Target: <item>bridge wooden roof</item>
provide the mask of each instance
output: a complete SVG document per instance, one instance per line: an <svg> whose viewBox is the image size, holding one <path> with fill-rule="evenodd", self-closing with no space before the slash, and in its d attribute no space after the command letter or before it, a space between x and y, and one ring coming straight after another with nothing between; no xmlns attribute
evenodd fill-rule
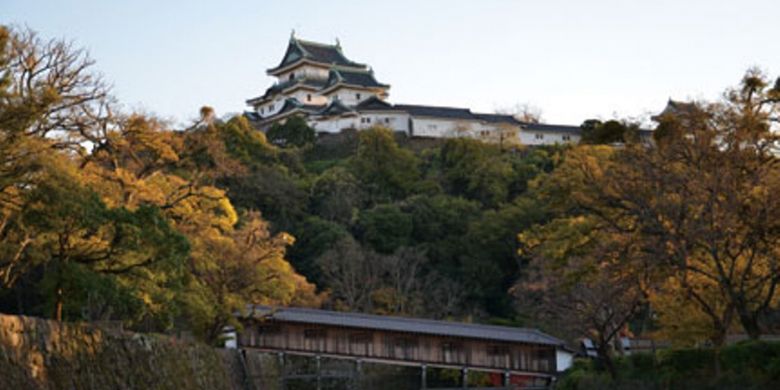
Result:
<svg viewBox="0 0 780 390"><path fill-rule="evenodd" d="M464 323L423 319L329 311L324 310L297 308L276 308L268 306L252 306L250 312L254 318L263 318L274 321L288 322L378 330L403 332L450 337L456 337L499 341L504 342L525 343L554 346L563 346L564 342L552 336L546 334L536 329Z"/></svg>

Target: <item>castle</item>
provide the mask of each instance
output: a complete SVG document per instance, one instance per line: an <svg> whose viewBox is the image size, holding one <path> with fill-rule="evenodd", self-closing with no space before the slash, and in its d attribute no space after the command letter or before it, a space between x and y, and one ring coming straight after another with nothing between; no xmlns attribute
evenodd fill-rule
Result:
<svg viewBox="0 0 780 390"><path fill-rule="evenodd" d="M476 113L466 108L443 107L406 104L391 104L388 100L390 85L378 81L369 66L351 60L345 56L338 41L333 45L301 40L292 34L286 51L279 65L267 70L268 75L276 77L276 83L266 90L264 94L245 101L254 110L246 114L260 129L268 129L272 124L284 121L295 115L304 116L309 125L318 133L337 133L345 129L363 129L378 125L415 137L471 137L493 142L517 143L527 145L537 145L576 142L580 139L581 129L577 126L555 125L524 122L510 115Z"/></svg>

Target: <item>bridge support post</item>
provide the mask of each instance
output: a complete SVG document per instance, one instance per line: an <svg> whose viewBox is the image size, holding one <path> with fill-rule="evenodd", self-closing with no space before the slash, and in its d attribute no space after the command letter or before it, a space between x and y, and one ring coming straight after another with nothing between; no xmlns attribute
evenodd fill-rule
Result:
<svg viewBox="0 0 780 390"><path fill-rule="evenodd" d="M355 371L352 378L352 386L351 388L355 390L360 390L362 385L361 381L362 377L362 360L360 359L356 359L355 362Z"/></svg>
<svg viewBox="0 0 780 390"><path fill-rule="evenodd" d="M462 388L468 388L468 368L464 367L463 369L462 367Z"/></svg>
<svg viewBox="0 0 780 390"><path fill-rule="evenodd" d="M421 389L427 389L427 367L424 363L422 366L421 364Z"/></svg>
<svg viewBox="0 0 780 390"><path fill-rule="evenodd" d="M321 364L321 358L320 354L315 356L316 366L316 390L321 390L322 386Z"/></svg>
<svg viewBox="0 0 780 390"><path fill-rule="evenodd" d="M280 376L279 374L280 390L286 390L286 384L287 370L285 362L285 356L284 352L280 352L277 354Z"/></svg>

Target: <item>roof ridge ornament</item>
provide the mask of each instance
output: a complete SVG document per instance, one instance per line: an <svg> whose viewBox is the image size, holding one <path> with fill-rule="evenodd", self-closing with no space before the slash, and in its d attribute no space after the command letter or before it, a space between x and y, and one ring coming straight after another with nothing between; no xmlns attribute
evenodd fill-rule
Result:
<svg viewBox="0 0 780 390"><path fill-rule="evenodd" d="M310 55L309 51L305 49L304 45L301 44L301 40L297 38L294 35L295 31L294 28L291 37L291 44L294 44L301 52L301 57L306 57Z"/></svg>
<svg viewBox="0 0 780 390"><path fill-rule="evenodd" d="M293 28L292 30L291 28L290 41L292 41L296 40L295 33L295 29Z"/></svg>
<svg viewBox="0 0 780 390"><path fill-rule="evenodd" d="M340 41L338 37L336 37L335 40L336 43L335 46L340 52L341 50L341 45Z"/></svg>

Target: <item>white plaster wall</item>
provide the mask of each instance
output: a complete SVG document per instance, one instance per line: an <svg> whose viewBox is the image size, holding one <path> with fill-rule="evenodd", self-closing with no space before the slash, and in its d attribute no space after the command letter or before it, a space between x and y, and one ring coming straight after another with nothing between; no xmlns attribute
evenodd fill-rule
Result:
<svg viewBox="0 0 780 390"><path fill-rule="evenodd" d="M430 118L412 117L413 136L418 136L442 138L472 136L476 130L480 128L479 121L459 120L452 119Z"/></svg>
<svg viewBox="0 0 780 390"><path fill-rule="evenodd" d="M560 349L556 349L556 368L558 372L564 371L572 366L574 357L574 354L568 351Z"/></svg>
<svg viewBox="0 0 780 390"><path fill-rule="evenodd" d="M413 127L412 131L414 136L419 136L443 138L460 137L468 137L480 139L487 142L494 140L497 142L500 138L499 132L505 134L509 131L513 130L519 134L520 130L518 126L513 126L503 123L493 123L476 120L462 120L452 119L412 117ZM527 138L522 135L519 136L523 139Z"/></svg>
<svg viewBox="0 0 780 390"><path fill-rule="evenodd" d="M321 68L309 66L304 66L304 73L307 77L315 79L319 79L326 80L329 75L329 70Z"/></svg>
<svg viewBox="0 0 780 390"><path fill-rule="evenodd" d="M351 128L363 130L376 126L382 126L387 127L396 132L403 132L408 134L408 114L402 113L364 113L357 117L337 118L333 118L322 120L311 120L310 125L318 132L339 133L344 129ZM367 122L365 119L371 119Z"/></svg>
<svg viewBox="0 0 780 390"><path fill-rule="evenodd" d="M264 103L264 104L255 106L255 112L263 117L267 117L276 114L284 104L285 100L289 98L295 98L300 102L307 105L324 105L329 103L329 99L315 92L306 90L298 90L288 95L281 95L275 98L273 101ZM307 100L307 95L311 94L311 101ZM270 109L272 105L274 109Z"/></svg>
<svg viewBox="0 0 780 390"><path fill-rule="evenodd" d="M303 104L310 105L323 105L328 103L327 97L320 95L316 92L307 90L299 89L288 96L295 98ZM311 100L307 99L308 95L311 95Z"/></svg>
<svg viewBox="0 0 780 390"><path fill-rule="evenodd" d="M408 134L409 130L409 115L405 113L401 113L383 112L380 111L376 112L364 112L360 114L360 119L358 121L358 129L364 129L376 126L383 126L391 129L396 132L403 132Z"/></svg>
<svg viewBox="0 0 780 390"><path fill-rule="evenodd" d="M359 117L348 117L346 118L332 118L324 120L310 120L309 125L317 132L338 133L347 128L358 128L359 122Z"/></svg>
<svg viewBox="0 0 780 390"><path fill-rule="evenodd" d="M362 101L376 95L375 93L368 91L342 87L336 90L329 93L328 96L332 99L337 98L347 105L352 106L356 105ZM361 97L358 100L357 94Z"/></svg>
<svg viewBox="0 0 780 390"><path fill-rule="evenodd" d="M327 79L329 75L329 70L309 65L304 65L293 70L282 73L277 76L278 82L284 82L288 81L291 74L294 74L294 78L301 78L306 77L316 79Z"/></svg>
<svg viewBox="0 0 780 390"><path fill-rule="evenodd" d="M547 145L571 143L578 143L580 139L579 135L567 133L548 132L521 130L518 134L519 135L521 144L528 145ZM566 135L570 139L563 139ZM541 136L541 138L537 137Z"/></svg>
<svg viewBox="0 0 780 390"><path fill-rule="evenodd" d="M260 105L255 106L255 110L257 114L258 114L262 117L267 117L275 114L281 109L284 104L284 97L278 97L273 100Z"/></svg>

